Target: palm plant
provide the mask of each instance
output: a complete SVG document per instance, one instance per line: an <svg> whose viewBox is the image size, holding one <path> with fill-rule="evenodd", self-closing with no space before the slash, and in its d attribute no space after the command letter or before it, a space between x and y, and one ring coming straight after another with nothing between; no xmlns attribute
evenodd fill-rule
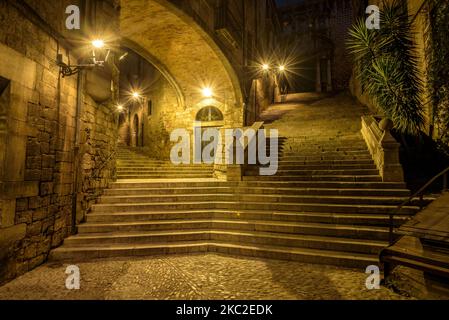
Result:
<svg viewBox="0 0 449 320"><path fill-rule="evenodd" d="M418 135L424 124L424 115L421 98L423 91L423 86L418 69L411 25L407 10L402 1L393 0L392 4L384 1L381 13L381 30L371 30L367 28L364 20L358 20L349 31L348 48L354 59L358 69L357 76L363 90L372 101L376 105L382 110L387 118L391 119L396 129L403 134Z"/></svg>

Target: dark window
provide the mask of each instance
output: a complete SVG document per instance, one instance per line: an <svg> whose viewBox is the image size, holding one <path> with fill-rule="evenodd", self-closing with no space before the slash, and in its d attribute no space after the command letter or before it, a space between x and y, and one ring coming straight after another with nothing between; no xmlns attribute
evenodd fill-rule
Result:
<svg viewBox="0 0 449 320"><path fill-rule="evenodd" d="M153 113L153 105L152 100L149 100L148 103L148 116L151 116Z"/></svg>
<svg viewBox="0 0 449 320"><path fill-rule="evenodd" d="M223 115L219 109L215 107L211 106L210 106L203 108L197 113L196 117L196 121L206 122L217 121L223 121Z"/></svg>
<svg viewBox="0 0 449 320"><path fill-rule="evenodd" d="M9 80L4 78L0 76L0 96L3 92L8 86L10 82Z"/></svg>

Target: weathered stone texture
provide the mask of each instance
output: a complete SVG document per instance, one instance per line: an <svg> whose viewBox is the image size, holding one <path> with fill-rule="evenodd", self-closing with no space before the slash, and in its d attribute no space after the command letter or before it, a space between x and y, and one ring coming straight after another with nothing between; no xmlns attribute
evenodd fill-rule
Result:
<svg viewBox="0 0 449 320"><path fill-rule="evenodd" d="M0 218L0 283L21 274L45 261L51 248L57 247L70 232L72 221L72 199L74 188L74 170L79 164L75 162L74 151L77 77L60 78L59 68L55 63L58 46L57 40L48 34L42 26L32 23L29 17L33 15L32 11L24 13L10 1L0 1L0 76L10 81L9 87L2 93L2 114L6 119L5 138L1 139L0 158ZM84 214L92 200L114 175L110 164L102 165L115 145L115 117L109 109L91 100L88 95L84 95L83 130L91 130L90 138L80 142L90 147L84 152L91 156L93 161L90 169L81 172L80 205L85 209L79 213ZM70 36L64 28L65 7L73 3L69 1L46 2L29 0L25 2L58 32ZM67 48L59 42L60 52L67 56ZM86 175L93 178L86 188L83 179ZM76 61L76 57L71 56L71 61ZM114 23L113 17L109 17L110 22Z"/></svg>

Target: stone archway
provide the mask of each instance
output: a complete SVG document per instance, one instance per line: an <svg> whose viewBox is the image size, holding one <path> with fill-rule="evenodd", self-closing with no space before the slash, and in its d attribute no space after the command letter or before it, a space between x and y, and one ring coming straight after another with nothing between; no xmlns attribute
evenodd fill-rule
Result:
<svg viewBox="0 0 449 320"><path fill-rule="evenodd" d="M120 20L123 43L153 64L165 77L175 90L179 106L176 127L187 127L194 119L196 113L195 107L205 99L202 95L201 88L205 86L212 86L215 94L214 98L227 106L224 112L225 121L228 125L239 126L243 124L243 101L239 78L228 60L209 34L201 27L186 13L171 1L167 0L122 0L121 5L121 16Z"/></svg>

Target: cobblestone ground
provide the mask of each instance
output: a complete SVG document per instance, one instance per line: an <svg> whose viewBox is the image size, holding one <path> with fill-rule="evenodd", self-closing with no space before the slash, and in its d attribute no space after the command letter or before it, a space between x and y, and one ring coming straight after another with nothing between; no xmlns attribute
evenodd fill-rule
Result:
<svg viewBox="0 0 449 320"><path fill-rule="evenodd" d="M243 299L272 299L277 300L314 299L408 299L383 287L379 290L367 290L365 286L366 275L361 271L334 267L273 260L265 260L208 254L197 255L101 260L79 263L81 278L81 290L66 290L65 285L67 264L57 263L48 263L20 277L0 288L0 299L93 299L97 300L122 299L162 299L187 300L196 299Z"/></svg>

